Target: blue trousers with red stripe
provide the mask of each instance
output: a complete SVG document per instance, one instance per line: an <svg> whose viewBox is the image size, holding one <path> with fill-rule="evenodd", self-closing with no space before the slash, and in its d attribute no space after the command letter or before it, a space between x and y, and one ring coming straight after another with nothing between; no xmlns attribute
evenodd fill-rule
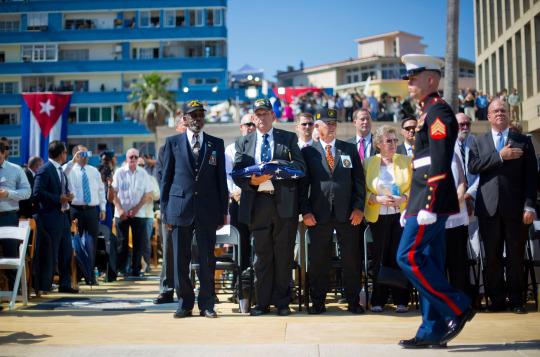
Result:
<svg viewBox="0 0 540 357"><path fill-rule="evenodd" d="M452 287L448 282L445 271L445 246L445 224L448 216L439 216L434 224L426 225L418 225L416 216L409 216L406 221L397 253L397 262L407 277L419 292L422 317L422 323L415 337L426 340L439 341L447 330L447 321L462 314L471 304L470 299L462 292Z"/></svg>

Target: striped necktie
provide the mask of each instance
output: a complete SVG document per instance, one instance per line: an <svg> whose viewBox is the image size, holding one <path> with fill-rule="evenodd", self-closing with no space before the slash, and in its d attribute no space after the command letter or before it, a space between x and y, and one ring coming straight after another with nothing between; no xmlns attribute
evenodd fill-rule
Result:
<svg viewBox="0 0 540 357"><path fill-rule="evenodd" d="M86 171L85 167L81 167L82 174L82 178L83 198L86 205L89 205L91 201L91 195L89 181Z"/></svg>

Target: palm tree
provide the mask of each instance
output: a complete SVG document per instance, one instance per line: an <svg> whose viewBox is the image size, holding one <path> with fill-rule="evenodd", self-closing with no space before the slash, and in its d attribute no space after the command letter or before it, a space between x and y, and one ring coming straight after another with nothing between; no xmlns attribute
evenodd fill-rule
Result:
<svg viewBox="0 0 540 357"><path fill-rule="evenodd" d="M170 114L168 109L164 105L173 110L176 108L175 94L166 89L171 79L162 78L158 73L142 74L138 81L131 84L131 92L128 98L131 102L134 109L138 113L140 118L146 121L146 125L150 131L155 132L157 125L165 125L165 118ZM155 110L147 112L146 110L151 103L155 106Z"/></svg>
<svg viewBox="0 0 540 357"><path fill-rule="evenodd" d="M445 68L444 95L445 99L456 113L458 109L458 73L459 69L458 56L458 39L459 17L459 0L447 0L447 23L446 46Z"/></svg>

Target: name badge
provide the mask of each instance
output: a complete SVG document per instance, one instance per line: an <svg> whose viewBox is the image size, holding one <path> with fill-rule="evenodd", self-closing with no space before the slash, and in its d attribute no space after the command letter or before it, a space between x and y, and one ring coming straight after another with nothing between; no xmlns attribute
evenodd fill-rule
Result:
<svg viewBox="0 0 540 357"><path fill-rule="evenodd" d="M350 169L353 167L352 162L352 161L349 155L341 155L340 157L342 165L345 168Z"/></svg>
<svg viewBox="0 0 540 357"><path fill-rule="evenodd" d="M217 155L216 151L212 151L212 152L209 158L209 165L213 165L213 166L217 165Z"/></svg>

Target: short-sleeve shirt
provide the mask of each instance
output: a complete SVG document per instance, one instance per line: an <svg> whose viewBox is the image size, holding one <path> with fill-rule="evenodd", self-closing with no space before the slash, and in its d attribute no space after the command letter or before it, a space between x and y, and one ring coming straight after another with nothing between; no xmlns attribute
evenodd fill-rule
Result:
<svg viewBox="0 0 540 357"><path fill-rule="evenodd" d="M145 194L153 191L152 183L148 174L144 169L137 166L136 170L132 172L127 164L116 171L113 177L112 187L117 193L122 208L127 211L135 207L140 201ZM145 209L140 209L134 217L145 218ZM117 210L115 213L115 217L119 217Z"/></svg>

